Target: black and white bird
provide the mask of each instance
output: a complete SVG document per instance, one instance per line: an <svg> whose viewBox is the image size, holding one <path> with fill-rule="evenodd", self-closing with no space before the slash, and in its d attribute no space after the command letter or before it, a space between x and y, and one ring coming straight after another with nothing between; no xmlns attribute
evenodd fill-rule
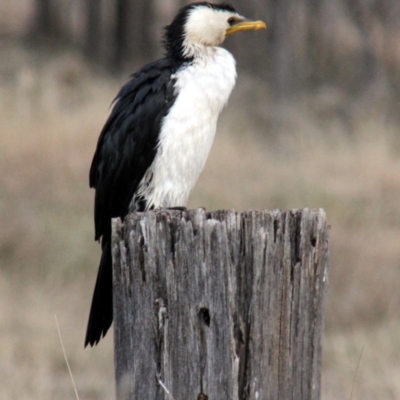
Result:
<svg viewBox="0 0 400 400"><path fill-rule="evenodd" d="M89 317L85 345L95 345L105 335L112 322L112 270L111 247L111 219L117 217L124 218L130 211L142 211L155 208L182 207L186 205L189 196L204 166L214 138L219 114L227 102L236 80L235 60L229 52L219 46L228 35L241 31L261 29L267 27L263 21L250 21L241 16L229 4L212 4L205 1L183 7L170 25L165 28L164 43L166 54L164 58L147 65L134 74L129 82L123 86L117 96L111 113L100 135L90 170L90 187L95 188L95 240L101 240L102 254Z"/></svg>

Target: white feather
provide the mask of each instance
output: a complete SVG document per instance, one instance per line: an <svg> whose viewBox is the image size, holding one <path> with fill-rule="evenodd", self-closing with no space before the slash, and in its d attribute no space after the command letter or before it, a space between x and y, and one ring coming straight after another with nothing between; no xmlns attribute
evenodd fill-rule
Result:
<svg viewBox="0 0 400 400"><path fill-rule="evenodd" d="M193 63L178 70L175 76L176 82L175 87L179 94L162 124L156 157L141 182L137 194L144 197L147 202L147 207L162 207L185 206L190 193L197 181L200 174L203 169L215 135L218 117L222 109L227 102L236 80L235 60L229 52L219 47L202 46L201 56L198 54Z"/></svg>

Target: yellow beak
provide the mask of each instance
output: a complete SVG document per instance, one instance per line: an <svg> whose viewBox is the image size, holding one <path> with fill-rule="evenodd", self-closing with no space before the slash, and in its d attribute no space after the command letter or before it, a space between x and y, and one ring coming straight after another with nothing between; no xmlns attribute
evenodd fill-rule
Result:
<svg viewBox="0 0 400 400"><path fill-rule="evenodd" d="M267 25L262 21L245 21L247 20L240 22L226 29L226 36L236 33L241 31L252 30L266 29Z"/></svg>

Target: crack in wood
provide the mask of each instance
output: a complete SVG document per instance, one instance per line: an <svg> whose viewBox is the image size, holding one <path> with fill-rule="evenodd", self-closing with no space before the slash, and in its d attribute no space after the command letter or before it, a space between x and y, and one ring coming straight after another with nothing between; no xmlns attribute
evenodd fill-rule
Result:
<svg viewBox="0 0 400 400"><path fill-rule="evenodd" d="M145 242L144 235L141 235L139 236L138 245L139 264L142 280L143 283L147 282L146 281L146 277L145 262Z"/></svg>

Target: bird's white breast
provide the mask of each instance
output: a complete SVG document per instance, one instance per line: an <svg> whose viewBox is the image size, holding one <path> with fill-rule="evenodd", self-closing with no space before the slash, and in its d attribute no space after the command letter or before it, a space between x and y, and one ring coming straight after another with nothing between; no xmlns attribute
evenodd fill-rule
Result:
<svg viewBox="0 0 400 400"><path fill-rule="evenodd" d="M219 114L226 103L235 84L236 76L235 62L231 54L224 49L216 47L209 47L205 55L196 59L192 64L181 69L175 75L176 82L175 87L179 94L162 124L157 153L153 163L146 173L141 183L137 194L142 195L147 201L147 206L162 207L185 206L189 195L203 169L213 141Z"/></svg>

